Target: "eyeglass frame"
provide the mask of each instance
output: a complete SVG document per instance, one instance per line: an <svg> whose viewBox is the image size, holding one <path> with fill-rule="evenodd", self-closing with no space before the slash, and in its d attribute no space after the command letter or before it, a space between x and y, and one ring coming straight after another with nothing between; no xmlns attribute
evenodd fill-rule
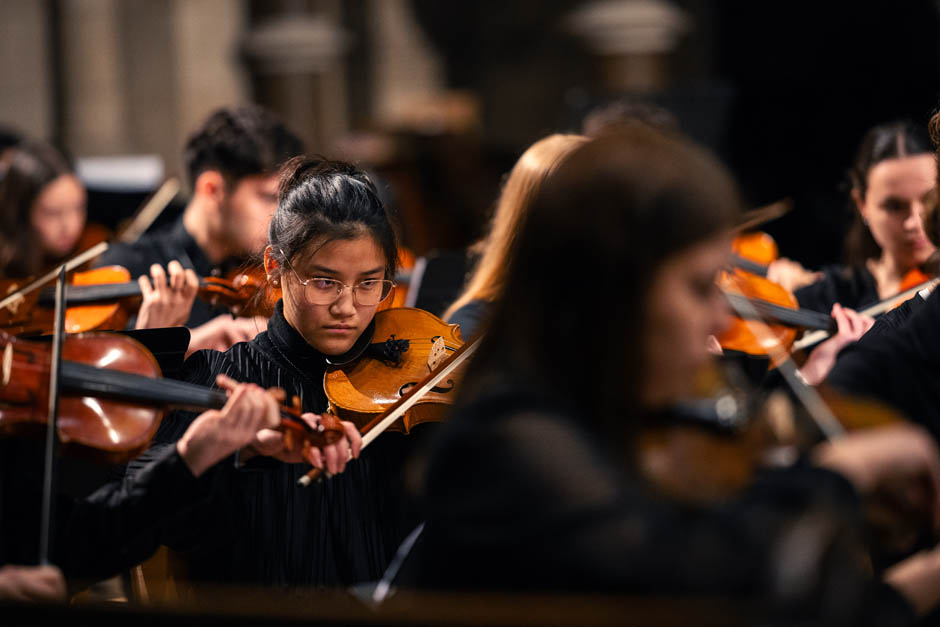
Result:
<svg viewBox="0 0 940 627"><path fill-rule="evenodd" d="M352 285L347 284L337 279L329 277L319 277L315 276L307 278L306 280L302 279L293 267L286 255L280 250L286 265L294 275L297 280L304 288L304 298L310 305L331 305L340 299L348 287L351 291L354 303L359 306L366 307L377 306L387 299L397 285L395 282L389 279L365 279ZM331 281L341 286L334 299L328 303L311 303L307 297L305 291L309 282L314 280L324 280ZM388 292L385 296L375 303L366 305L359 302L356 290L355 288L367 281L376 281L390 284Z"/></svg>

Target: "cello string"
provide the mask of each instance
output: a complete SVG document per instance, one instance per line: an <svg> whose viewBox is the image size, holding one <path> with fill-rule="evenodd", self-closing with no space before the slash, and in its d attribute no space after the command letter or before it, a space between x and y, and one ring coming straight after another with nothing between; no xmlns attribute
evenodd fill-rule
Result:
<svg viewBox="0 0 940 627"><path fill-rule="evenodd" d="M114 398L127 401L139 401L143 404L154 403L204 409L220 409L227 403L228 395L220 390L164 378L156 379L142 375L115 370L99 368L78 362L62 361L62 381L63 387L75 393ZM315 429L304 421L287 412L281 407L280 413L283 418L301 426L305 430L311 432Z"/></svg>

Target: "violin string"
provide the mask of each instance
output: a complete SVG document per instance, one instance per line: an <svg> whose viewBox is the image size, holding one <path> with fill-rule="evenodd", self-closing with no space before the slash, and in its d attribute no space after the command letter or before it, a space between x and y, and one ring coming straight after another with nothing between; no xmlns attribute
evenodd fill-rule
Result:
<svg viewBox="0 0 940 627"><path fill-rule="evenodd" d="M830 316L817 312L800 309L796 310L780 305L762 300L749 298L741 294L730 293L726 295L730 299L746 299L757 313L763 318L770 318L782 323L795 325L812 329L824 329L828 330L831 326L832 320Z"/></svg>
<svg viewBox="0 0 940 627"><path fill-rule="evenodd" d="M73 285L66 288L66 297L70 306L119 299L142 295L139 283L132 281L131 282L109 283L82 285ZM234 296L238 292L234 287L220 282L208 282L200 277L199 286L202 290L209 287L221 291L230 291ZM40 293L39 302L40 306L47 306L54 301L54 288L47 288Z"/></svg>

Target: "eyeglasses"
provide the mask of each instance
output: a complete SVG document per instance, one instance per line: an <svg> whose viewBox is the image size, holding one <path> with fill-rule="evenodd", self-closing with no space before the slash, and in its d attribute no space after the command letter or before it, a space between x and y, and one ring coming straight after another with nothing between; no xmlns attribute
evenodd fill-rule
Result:
<svg viewBox="0 0 940 627"><path fill-rule="evenodd" d="M315 305L330 305L340 298L346 288L351 288L355 303L360 306L376 306L387 297L395 285L394 281L381 279L367 279L352 285L348 285L336 279L321 277L314 277L302 280L288 261L287 265L297 280L303 287L303 293L307 303Z"/></svg>

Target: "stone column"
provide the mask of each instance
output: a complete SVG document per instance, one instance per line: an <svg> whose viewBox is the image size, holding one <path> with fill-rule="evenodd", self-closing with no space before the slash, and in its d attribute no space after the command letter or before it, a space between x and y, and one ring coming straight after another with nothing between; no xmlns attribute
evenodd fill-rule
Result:
<svg viewBox="0 0 940 627"><path fill-rule="evenodd" d="M124 86L122 81L123 61L120 32L120 0L61 0L61 36L63 91L62 101L65 108L62 114L64 144L71 150L84 155L97 155L123 153L129 150L127 135L128 112L126 107Z"/></svg>
<svg viewBox="0 0 940 627"><path fill-rule="evenodd" d="M445 82L440 58L429 45L415 20L407 0L370 0L369 5L371 45L373 61L373 118L379 126L391 127L406 121L410 122L416 110L420 110L441 96Z"/></svg>
<svg viewBox="0 0 940 627"><path fill-rule="evenodd" d="M51 62L49 48L48 16L45 3L14 0L0 0L0 124L32 137L50 139L53 133L53 115L51 75Z"/></svg>
<svg viewBox="0 0 940 627"><path fill-rule="evenodd" d="M293 3L281 12L266 16L249 30L242 45L251 73L255 101L276 111L305 141L309 152L325 152L335 139L345 133L348 128L346 90L343 58L348 46L349 36L337 23L334 17L336 11L307 12L304 3Z"/></svg>

